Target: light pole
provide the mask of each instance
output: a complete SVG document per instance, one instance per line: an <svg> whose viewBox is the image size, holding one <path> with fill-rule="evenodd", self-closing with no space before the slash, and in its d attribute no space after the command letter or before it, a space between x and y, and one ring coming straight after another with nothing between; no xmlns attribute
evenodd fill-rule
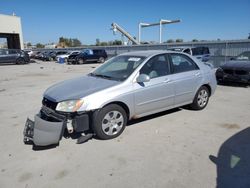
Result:
<svg viewBox="0 0 250 188"><path fill-rule="evenodd" d="M141 40L141 29L145 27L158 26L159 24L159 43L162 43L162 25L164 24L168 24L181 22L181 20L167 20L161 19L159 22L155 23L150 23L152 24L146 23L139 23L139 26L138 39L139 44Z"/></svg>
<svg viewBox="0 0 250 188"><path fill-rule="evenodd" d="M162 41L162 20L160 20L159 25L159 42L161 45Z"/></svg>
<svg viewBox="0 0 250 188"><path fill-rule="evenodd" d="M148 26L151 24L145 23L139 23L138 32L138 41L140 45L141 41L141 28L144 26Z"/></svg>

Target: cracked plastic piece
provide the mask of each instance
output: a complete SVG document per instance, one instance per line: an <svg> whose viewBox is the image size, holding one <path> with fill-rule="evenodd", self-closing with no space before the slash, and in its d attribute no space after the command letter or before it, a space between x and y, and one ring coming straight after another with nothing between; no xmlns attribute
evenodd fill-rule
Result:
<svg viewBox="0 0 250 188"><path fill-rule="evenodd" d="M34 121L34 122L29 119L27 119L24 131L24 142L29 141L33 141L34 145L39 146L46 146L54 144L58 144L62 134L63 126L64 122L63 121L53 122L47 121L40 118L39 115L36 115Z"/></svg>

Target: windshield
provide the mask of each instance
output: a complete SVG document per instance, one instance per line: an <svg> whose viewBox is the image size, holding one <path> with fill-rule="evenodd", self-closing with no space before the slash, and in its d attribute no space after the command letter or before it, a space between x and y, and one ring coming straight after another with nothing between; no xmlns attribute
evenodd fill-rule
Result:
<svg viewBox="0 0 250 188"><path fill-rule="evenodd" d="M144 61L146 57L138 56L129 56L123 55L125 56L118 56L111 59L101 66L94 71L95 72L90 73L90 76L102 77L103 78L115 80L119 81L123 81L127 79L140 64Z"/></svg>
<svg viewBox="0 0 250 188"><path fill-rule="evenodd" d="M250 51L247 51L242 53L236 57L236 60L248 60L249 62L250 58Z"/></svg>

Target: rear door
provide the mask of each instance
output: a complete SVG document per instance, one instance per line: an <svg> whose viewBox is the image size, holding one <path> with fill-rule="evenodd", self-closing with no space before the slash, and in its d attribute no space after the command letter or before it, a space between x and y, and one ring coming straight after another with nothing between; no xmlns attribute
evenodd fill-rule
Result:
<svg viewBox="0 0 250 188"><path fill-rule="evenodd" d="M93 50L89 49L85 49L87 50L84 50L84 59L87 61L93 61L97 58L96 57Z"/></svg>
<svg viewBox="0 0 250 188"><path fill-rule="evenodd" d="M93 50L93 55L94 53L93 60L99 60L100 57L104 57L102 54L102 50Z"/></svg>
<svg viewBox="0 0 250 188"><path fill-rule="evenodd" d="M134 87L135 109L135 114L141 116L147 115L152 113L161 111L165 109L171 108L174 104L174 86L172 80L172 75L170 75L170 67L166 55L162 54L151 58L141 69L138 74L145 74L150 76L150 81L142 83L134 83Z"/></svg>
<svg viewBox="0 0 250 188"><path fill-rule="evenodd" d="M171 69L173 77L172 79L174 83L175 93L175 106L179 106L183 104L191 103L192 102L196 92L201 83L201 71L195 62L190 58L186 55L177 53L171 53L170 55L169 53L169 58L171 65Z"/></svg>

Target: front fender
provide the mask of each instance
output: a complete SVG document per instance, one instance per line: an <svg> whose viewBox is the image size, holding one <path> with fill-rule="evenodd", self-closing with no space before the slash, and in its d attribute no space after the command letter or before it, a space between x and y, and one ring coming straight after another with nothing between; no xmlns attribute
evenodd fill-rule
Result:
<svg viewBox="0 0 250 188"><path fill-rule="evenodd" d="M127 90L127 92L124 92L123 89L118 89L116 90L109 91L103 92L99 92L88 96L83 99L85 101L87 101L84 104L78 111L91 111L103 108L105 106L111 103L117 103L119 102L125 104L128 108L130 113L128 114L134 114L134 96L132 90Z"/></svg>

